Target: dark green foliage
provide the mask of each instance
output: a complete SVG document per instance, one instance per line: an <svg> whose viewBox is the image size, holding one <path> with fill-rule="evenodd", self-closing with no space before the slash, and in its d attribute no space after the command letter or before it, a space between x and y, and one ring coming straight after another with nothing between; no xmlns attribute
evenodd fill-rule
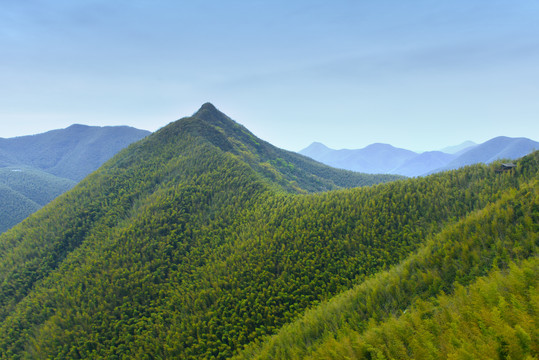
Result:
<svg viewBox="0 0 539 360"><path fill-rule="evenodd" d="M24 167L5 167L0 169L0 233L5 231L19 222L59 195L72 188L75 184L74 180L64 179L35 169Z"/></svg>
<svg viewBox="0 0 539 360"><path fill-rule="evenodd" d="M72 180L61 178L35 169L23 167L6 167L0 169L0 183L8 187L17 192L41 206L45 205L59 195L72 188L76 183Z"/></svg>
<svg viewBox="0 0 539 360"><path fill-rule="evenodd" d="M226 359L245 346L279 330L317 304L364 281L369 277L404 260L448 228L458 228L458 221L494 203L501 203L522 190L525 183L537 178L537 156L523 160L513 172L497 174L494 167L476 166L421 179L403 180L375 186L311 194L300 194L390 179L338 171L270 146L207 104L192 117L173 123L125 150L100 169L20 225L0 236L0 353L2 358L60 358L147 359L153 358ZM486 265L462 273L448 266L447 278L428 286L426 294L451 291L451 278L468 284L476 277L487 273L491 263L505 264L512 259L530 256L530 242L521 242L518 256L514 256L516 245L501 248L499 257L480 256ZM393 296L383 310L399 309L411 301ZM535 231L525 220L520 231L523 235ZM517 218L528 216L529 206L524 203Z"/></svg>
<svg viewBox="0 0 539 360"><path fill-rule="evenodd" d="M0 202L2 205L0 215L0 232L3 232L21 221L29 215L39 209L40 205L29 199L5 185L0 183Z"/></svg>

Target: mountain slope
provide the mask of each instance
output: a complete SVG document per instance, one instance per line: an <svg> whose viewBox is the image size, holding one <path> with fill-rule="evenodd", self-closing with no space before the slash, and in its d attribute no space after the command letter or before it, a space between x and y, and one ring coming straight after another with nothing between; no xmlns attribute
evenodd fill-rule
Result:
<svg viewBox="0 0 539 360"><path fill-rule="evenodd" d="M331 154L334 150L330 148L319 142L314 142L306 148L300 151L299 153L321 162L327 164L327 162L331 161Z"/></svg>
<svg viewBox="0 0 539 360"><path fill-rule="evenodd" d="M370 328L364 333L350 332L317 348L317 351L307 358L318 359L359 359L382 355L387 358L416 359L426 355L435 358L491 358L530 359L537 358L539 351L536 340L536 325L537 316L534 310L537 301L539 265L537 258L533 258L516 265L512 264L508 269L494 271L489 275L466 287L457 285L452 295L442 294L432 301L416 301L409 312L399 318L391 318L377 326Z"/></svg>
<svg viewBox="0 0 539 360"><path fill-rule="evenodd" d="M101 170L85 179L72 191L55 200L25 222L0 237L0 319L5 320L4 327L13 329L3 334L20 334L4 340L3 354L19 353L27 340L20 332L28 322L35 323L36 305L59 312L70 309L62 306L74 293L84 297L92 294L103 304L108 304L104 317L122 297L115 292L102 291L105 284L93 280L116 279L127 271L138 278L142 272L149 276L143 292L161 288L167 297L151 293L146 295L160 301L179 298L162 289L174 284L169 279L170 265L176 264L173 272L190 286L196 285L184 277L199 272L202 266L220 253L219 244L227 238L226 246L230 247L231 228L240 213L260 208L259 204L266 201L268 191L280 193L279 198L286 198L284 191L306 191L297 186L304 184L307 189L324 190L338 187L337 183L346 182L381 181L377 176L356 174L329 168L298 155L274 148L258 139L208 104L193 116L174 123L129 148L107 163ZM148 306L133 290L119 289L116 284L105 287L129 294L133 308ZM164 277L154 278L155 269L164 266ZM197 316L208 316L202 307L191 311ZM86 283L83 295L71 287ZM115 351L104 342L101 351ZM205 276L216 273L214 269L200 273ZM54 289L55 296L49 299L50 292L44 289ZM254 221L249 215L243 219L246 223ZM53 312L45 317L54 322ZM198 260L193 263L185 262L186 258ZM156 280L159 288L147 282ZM181 320L179 324L197 324ZM12 320L18 323L14 330ZM102 275L96 278L94 271Z"/></svg>
<svg viewBox="0 0 539 360"><path fill-rule="evenodd" d="M56 197L74 186L75 182L68 179L63 179L53 175L35 169L23 167L5 167L0 169L0 183L7 186L41 206L46 204Z"/></svg>
<svg viewBox="0 0 539 360"><path fill-rule="evenodd" d="M362 149L352 150L345 149L339 150L333 150L320 143L313 143L308 147L300 151L299 153L334 167L373 174L391 173L403 163L417 156L417 154L408 150L396 148L388 144L372 144Z"/></svg>
<svg viewBox="0 0 539 360"><path fill-rule="evenodd" d="M73 187L75 183L97 168L120 150L129 144L146 136L150 132L127 127L93 127L81 125L73 125L65 129L55 130L42 134L5 139L0 138L0 182L7 186L11 191L3 191L0 200L0 233L13 226L44 205L62 193Z"/></svg>
<svg viewBox="0 0 539 360"><path fill-rule="evenodd" d="M475 142L471 141L468 140L458 145L445 147L439 151L450 154L457 154L469 150L473 147L477 145Z"/></svg>
<svg viewBox="0 0 539 360"><path fill-rule="evenodd" d="M146 358L225 359L249 344L277 331L310 308L346 290L407 257L451 224L502 199L537 177L537 161L523 160L512 172L496 173L496 166L477 166L424 178L395 181L375 186L327 191L346 183L379 182L384 178L352 174L318 164L299 155L279 150L259 139L210 105L206 103L195 115L174 122L124 150L69 191L0 237L0 356L11 359L26 358Z"/></svg>
<svg viewBox="0 0 539 360"><path fill-rule="evenodd" d="M320 143L314 143L299 152L321 162L334 167L362 172L373 173L396 174L413 177L426 175L442 171L454 169L478 163L489 163L501 159L516 159L526 155L539 148L539 143L526 138L497 137L479 145L469 142L453 147L447 148L449 153L438 151L425 152L418 154L408 150L395 148L386 144L373 144L359 150L333 150Z"/></svg>
<svg viewBox="0 0 539 360"><path fill-rule="evenodd" d="M495 357L500 348L511 349L512 357L523 358L528 354L539 355L537 344L530 348L531 342L521 343L518 332L534 335L535 330L533 323L538 318L533 309L533 288L538 288L539 202L539 183L537 176L518 190L506 193L500 200L448 227L405 261L308 312L298 320L282 328L278 334L241 352L236 359L321 359L421 358L427 355L436 358L448 358L454 354L466 355L471 358ZM505 272L510 265L513 273L520 273L520 277L504 285L499 293L490 286L500 275L500 268ZM501 296L510 300L521 311L513 317L503 314L501 319L489 319L489 313L500 317L500 311L510 311L510 306L495 309ZM459 318L475 312L498 324L490 326L488 332L484 332L484 325L475 315L456 325ZM492 296L480 303L469 300L473 296ZM482 329L474 334L470 342L470 328ZM539 159L537 152L531 160L536 164ZM435 325L430 318L437 318ZM486 289L488 295L480 295ZM515 304L516 297L522 302Z"/></svg>
<svg viewBox="0 0 539 360"><path fill-rule="evenodd" d="M526 138L512 138L500 136L492 139L474 147L468 151L465 152L458 157L436 171L440 171L459 168L460 167L477 163L490 163L496 160L503 159L517 159L539 149L539 142L534 141Z"/></svg>
<svg viewBox="0 0 539 360"><path fill-rule="evenodd" d="M0 182L0 201L2 205L0 213L0 232L3 232L21 221L29 215L39 209L40 205L31 200L18 192L5 185Z"/></svg>
<svg viewBox="0 0 539 360"><path fill-rule="evenodd" d="M308 158L293 152L282 150L262 140L257 138L244 127L236 123L224 114L218 111L212 104L205 103L192 117L212 125L211 133L208 127L197 128L202 125L197 121L189 125L189 130L197 134L206 136L223 151L227 151L236 155L251 166L256 172L272 182L278 183L282 187L294 192L315 191L322 191L348 187L371 185L376 183L396 180L402 177L395 175L372 175L337 169L332 169Z"/></svg>
<svg viewBox="0 0 539 360"><path fill-rule="evenodd" d="M62 178L78 181L97 168L124 147L148 135L148 131L135 129L127 126L99 127L80 125L76 124L64 129L50 131L42 134L4 139L0 137L0 166L26 166L39 169Z"/></svg>
<svg viewBox="0 0 539 360"><path fill-rule="evenodd" d="M53 175L35 169L23 167L4 167L0 169L0 185L3 189L0 193L0 233L6 230L21 221L28 216L53 199L71 188L75 185L74 181L67 179L63 179Z"/></svg>
<svg viewBox="0 0 539 360"><path fill-rule="evenodd" d="M424 152L405 162L394 170L394 174L395 173L402 175L411 177L425 174L435 169L439 168L446 165L450 161L455 158L455 155L449 154L443 152L437 151L432 151L428 152Z"/></svg>

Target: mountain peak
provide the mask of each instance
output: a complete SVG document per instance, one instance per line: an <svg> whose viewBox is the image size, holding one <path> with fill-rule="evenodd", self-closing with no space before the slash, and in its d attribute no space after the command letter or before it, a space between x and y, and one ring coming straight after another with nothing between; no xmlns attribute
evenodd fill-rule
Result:
<svg viewBox="0 0 539 360"><path fill-rule="evenodd" d="M332 150L321 142L313 142L306 148L304 150L310 149L313 150Z"/></svg>
<svg viewBox="0 0 539 360"><path fill-rule="evenodd" d="M206 110L213 111L218 111L216 107L211 103L209 102L207 102L203 104L198 111Z"/></svg>
<svg viewBox="0 0 539 360"><path fill-rule="evenodd" d="M213 122L221 122L225 119L230 119L226 115L217 109L214 105L209 102L205 102L200 108L197 112L193 114L193 117L201 119L206 121Z"/></svg>
<svg viewBox="0 0 539 360"><path fill-rule="evenodd" d="M324 159L326 155L334 150L329 148L325 145L322 143L318 142L314 142L307 147L299 151L300 154L307 156L313 159L319 159L318 161L320 161L320 159Z"/></svg>

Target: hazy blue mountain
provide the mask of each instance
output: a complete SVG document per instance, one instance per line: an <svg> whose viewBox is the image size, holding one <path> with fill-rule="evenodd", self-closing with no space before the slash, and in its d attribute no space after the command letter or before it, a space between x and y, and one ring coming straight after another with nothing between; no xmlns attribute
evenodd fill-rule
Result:
<svg viewBox="0 0 539 360"><path fill-rule="evenodd" d="M320 159L319 161L327 164L327 161L331 161L332 153L336 151L319 142L314 142L306 148L299 152L302 154L308 156L313 159Z"/></svg>
<svg viewBox="0 0 539 360"><path fill-rule="evenodd" d="M456 168L477 163L489 163L499 159L516 159L526 155L539 148L538 142L525 138L513 138L500 136L478 145L470 141L455 146L444 148L448 152L438 151L430 151L419 154L408 150L397 148L387 144L372 144L362 149L352 150L334 150L320 143L314 143L299 152L321 162L334 167L367 173L377 173L396 174L413 177Z"/></svg>
<svg viewBox="0 0 539 360"><path fill-rule="evenodd" d="M304 155L331 166L359 172L374 174L379 173L385 173L396 174L395 170L403 163L419 155L412 151L394 147L388 144L375 143L361 149L349 150L350 149L333 150L320 143L314 143L299 152Z"/></svg>
<svg viewBox="0 0 539 360"><path fill-rule="evenodd" d="M4 166L13 165L17 163L17 161L9 152L2 149L1 144L0 146L0 166ZM0 145L4 139L0 138L0 139Z"/></svg>
<svg viewBox="0 0 539 360"><path fill-rule="evenodd" d="M4 167L0 169L0 233L5 231L21 221L28 216L61 194L70 189L77 183L69 179L64 179L37 169L21 167Z"/></svg>
<svg viewBox="0 0 539 360"><path fill-rule="evenodd" d="M146 136L150 132L125 126L105 127L94 127L82 125L73 125L65 129L54 130L42 134L12 138L0 138L0 233L10 228L61 194L70 189L81 179L96 169L126 146Z"/></svg>
<svg viewBox="0 0 539 360"><path fill-rule="evenodd" d="M534 141L524 137L514 138L500 136L487 141L470 149L448 163L444 166L435 170L438 171L460 168L460 167L477 163L485 163L487 164L499 159L516 159L526 155L539 148L539 142Z"/></svg>
<svg viewBox="0 0 539 360"><path fill-rule="evenodd" d="M0 182L0 234L23 220L28 216L39 209L41 207L36 203L5 185Z"/></svg>
<svg viewBox="0 0 539 360"><path fill-rule="evenodd" d="M0 166L27 166L39 169L57 176L78 181L97 168L120 150L132 143L147 136L150 132L125 126L98 127L75 124L65 129L53 130L42 134L4 139L0 137Z"/></svg>
<svg viewBox="0 0 539 360"><path fill-rule="evenodd" d="M0 169L0 183L36 203L41 206L46 204L59 195L73 187L76 183L74 180L62 178L37 169L25 167L5 167Z"/></svg>
<svg viewBox="0 0 539 360"><path fill-rule="evenodd" d="M439 151L427 151L429 152L424 152L405 162L394 171L394 173L411 177L419 176L446 165L449 162L458 156L453 154L446 153Z"/></svg>
<svg viewBox="0 0 539 360"><path fill-rule="evenodd" d="M477 146L478 145L474 142L469 140L457 145L453 146L449 146L442 149L440 151L444 153L453 154L461 153L465 151L469 150L473 147Z"/></svg>

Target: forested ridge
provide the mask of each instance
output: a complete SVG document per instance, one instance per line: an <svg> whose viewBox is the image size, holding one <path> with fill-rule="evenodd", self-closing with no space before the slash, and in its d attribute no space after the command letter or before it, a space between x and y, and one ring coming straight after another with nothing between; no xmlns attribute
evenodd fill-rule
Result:
<svg viewBox="0 0 539 360"><path fill-rule="evenodd" d="M257 359L319 359L490 358L535 358L539 353L537 338L537 307L539 224L539 182L535 179L519 188L508 191L500 199L446 227L406 260L388 270L384 271L309 311L296 321L282 328L277 335L247 349L236 358Z"/></svg>
<svg viewBox="0 0 539 360"><path fill-rule="evenodd" d="M475 286L477 278L510 279L522 261L527 261L525 272L534 271L532 260L536 255L538 214L537 193L538 154L523 158L513 172L497 173L498 164L475 166L418 179L359 174L333 169L265 143L207 103L196 114L173 123L121 152L73 189L0 237L0 355L7 359L71 359L82 358L129 359L181 358L192 359L225 359L233 356L273 358L348 356L342 344L353 342L358 357L374 355L368 346L382 348L367 331L372 325L374 333L383 332L386 321L406 321L392 318L409 308L410 320L421 318L421 301L437 306L463 286ZM532 342L528 342L527 355L538 354ZM521 326L521 337L531 336L529 327ZM371 298L361 297L362 292L378 289ZM515 270L504 272L513 261ZM507 337L508 351L514 338ZM336 310L327 315L326 306Z"/></svg>
<svg viewBox="0 0 539 360"><path fill-rule="evenodd" d="M53 199L71 188L75 185L75 181L58 177L33 168L23 167L1 167L0 172L0 233L15 225Z"/></svg>

